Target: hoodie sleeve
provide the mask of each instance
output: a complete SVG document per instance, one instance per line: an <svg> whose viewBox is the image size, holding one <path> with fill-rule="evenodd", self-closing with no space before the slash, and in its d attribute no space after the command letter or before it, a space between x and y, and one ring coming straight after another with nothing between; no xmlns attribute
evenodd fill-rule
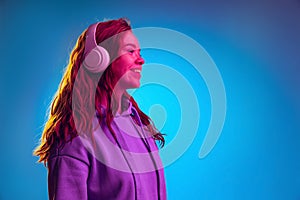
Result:
<svg viewBox="0 0 300 200"><path fill-rule="evenodd" d="M56 150L56 154L49 159L47 164L48 166L48 192L50 200L87 200L87 180L89 172L89 166L85 159L84 155L80 148L72 142L72 144L67 144L62 151Z"/></svg>

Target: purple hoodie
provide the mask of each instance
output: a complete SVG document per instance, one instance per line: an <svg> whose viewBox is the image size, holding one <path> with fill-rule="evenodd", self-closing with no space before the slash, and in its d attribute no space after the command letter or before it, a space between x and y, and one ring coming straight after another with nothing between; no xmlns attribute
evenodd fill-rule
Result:
<svg viewBox="0 0 300 200"><path fill-rule="evenodd" d="M141 120L137 112L128 100L129 104L128 109L121 114L115 116L112 125L117 137L117 142L112 136L104 122L100 127L96 115L93 120L94 134L94 142L89 138L81 136L75 137L72 141L67 143L61 149L54 145L51 150L49 159L47 164L48 168L48 187L50 199L65 200L86 200L103 199L108 200L112 199L127 200L153 200L157 199L166 200L166 189L163 166L158 153L157 145L145 127L142 127L133 122L132 115L140 124Z"/></svg>

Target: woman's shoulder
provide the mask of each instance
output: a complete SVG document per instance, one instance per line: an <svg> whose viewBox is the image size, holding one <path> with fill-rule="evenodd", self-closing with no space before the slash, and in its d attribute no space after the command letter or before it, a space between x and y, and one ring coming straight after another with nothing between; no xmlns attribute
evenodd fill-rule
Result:
<svg viewBox="0 0 300 200"><path fill-rule="evenodd" d="M83 161L81 162L89 163L89 153L85 145L84 145L80 136L75 136L74 138L62 144L59 144L59 141L55 142L52 146L50 150L49 160L58 157L65 157L77 159Z"/></svg>

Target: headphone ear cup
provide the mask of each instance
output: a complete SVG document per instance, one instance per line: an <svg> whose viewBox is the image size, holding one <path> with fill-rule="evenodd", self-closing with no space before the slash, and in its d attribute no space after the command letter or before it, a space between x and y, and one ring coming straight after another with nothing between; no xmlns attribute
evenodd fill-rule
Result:
<svg viewBox="0 0 300 200"><path fill-rule="evenodd" d="M96 73L102 72L107 68L109 64L110 58L108 51L104 48L100 46L96 46L95 48L91 50L87 56L85 58L83 63L86 68L91 72Z"/></svg>

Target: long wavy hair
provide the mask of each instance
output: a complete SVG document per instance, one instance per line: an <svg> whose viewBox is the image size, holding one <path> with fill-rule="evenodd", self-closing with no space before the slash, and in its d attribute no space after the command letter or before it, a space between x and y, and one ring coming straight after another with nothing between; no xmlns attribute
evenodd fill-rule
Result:
<svg viewBox="0 0 300 200"><path fill-rule="evenodd" d="M58 142L60 146L68 142L83 132L88 133L93 137L92 122L95 112L102 113L100 105L102 98L105 98L108 105L103 115L100 115L99 121L104 120L112 135L116 138L115 133L111 126L114 116L114 106L113 91L115 84L112 80L115 78L112 72L111 63L102 74L99 81L99 74L92 73L85 69L81 69L82 63L84 59L85 40L87 29L79 37L70 55L69 61L58 89L54 97L49 110L48 119L45 124L39 144L32 154L39 156L38 162L42 162L47 163L50 154L50 150L54 143ZM96 31L96 42L108 50L110 57L115 57L119 48L119 42L118 38L112 41L108 44L102 42L115 35L132 29L127 19L121 18L120 19L105 21L98 24ZM161 146L164 146L165 141L162 133L157 130L152 121L145 113L140 110L138 105L132 96L125 92L124 96L128 98L132 105L137 111L141 119L142 124L146 126L151 133L154 139L159 141ZM80 82L79 87L74 87L75 80ZM135 122L140 125L138 121L132 116ZM80 69L84 73L78 73Z"/></svg>

